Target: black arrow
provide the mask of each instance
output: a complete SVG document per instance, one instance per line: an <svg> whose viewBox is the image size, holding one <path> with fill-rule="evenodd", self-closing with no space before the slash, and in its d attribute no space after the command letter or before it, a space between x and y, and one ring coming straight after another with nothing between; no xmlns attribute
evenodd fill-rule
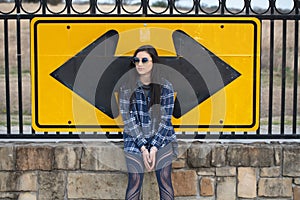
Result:
<svg viewBox="0 0 300 200"><path fill-rule="evenodd" d="M235 70L229 65L214 54L183 31L178 30L173 33L173 40L177 55L177 59L171 58L173 57L167 58L162 57L162 63L171 67L180 73L172 73L172 70L168 70L165 73L169 78L177 92L177 101L175 102L175 106L173 116L178 118L197 106L241 75L240 73ZM184 76L184 79L177 74Z"/></svg>
<svg viewBox="0 0 300 200"><path fill-rule="evenodd" d="M129 66L130 62L129 57L116 57L114 56L119 37L118 32L114 30L110 30L85 48L80 52L70 59L57 69L50 74L53 77L73 91L107 115L112 118L114 117L113 113L112 109L117 109L117 103L114 97L112 97L112 88L118 79L116 79L129 70L126 66ZM114 69L118 66L117 70Z"/></svg>
<svg viewBox="0 0 300 200"><path fill-rule="evenodd" d="M111 30L106 33L89 45L76 55L50 74L53 77L111 118L118 117L118 107L117 102L114 96L114 92L117 84L124 74L130 70L130 57L123 56L119 57L114 56L119 37L117 31ZM199 43L182 31L175 31L173 34L173 40L177 55L176 57L160 57L160 71L168 80L172 82L174 89L177 93L173 115L174 117L178 118L185 114L238 77L239 73Z"/></svg>

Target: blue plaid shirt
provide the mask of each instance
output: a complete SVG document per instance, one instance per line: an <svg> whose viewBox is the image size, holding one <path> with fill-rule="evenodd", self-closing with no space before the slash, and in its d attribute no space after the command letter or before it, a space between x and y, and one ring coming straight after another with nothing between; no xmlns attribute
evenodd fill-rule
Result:
<svg viewBox="0 0 300 200"><path fill-rule="evenodd" d="M146 97L140 81L137 81L137 88L134 90L136 99L132 102L134 106L130 106L130 98L133 92L129 89L124 86L120 87L120 96L119 100L120 110L123 119L124 125L123 137L124 139L124 151L134 153L140 153L140 148L144 145L147 147L155 146L159 149L164 146L171 142L176 141L176 136L172 124L171 120L174 106L174 93L173 88L171 83L164 79L162 84L160 110L161 114L159 120L151 119L152 108L148 109L148 104L150 101L150 95Z"/></svg>

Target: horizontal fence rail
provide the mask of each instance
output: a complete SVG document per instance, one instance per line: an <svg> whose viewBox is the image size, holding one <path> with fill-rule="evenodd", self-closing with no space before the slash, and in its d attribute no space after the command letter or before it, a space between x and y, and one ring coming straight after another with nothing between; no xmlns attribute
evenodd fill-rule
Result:
<svg viewBox="0 0 300 200"><path fill-rule="evenodd" d="M30 22L33 17L40 16L91 16L95 17L108 16L114 17L131 16L192 16L196 17L231 16L246 16L257 17L262 23L261 63L261 77L260 128L255 132L186 132L178 133L178 138L217 139L300 139L300 106L299 79L300 75L299 68L299 18L300 0L240 0L240 4L232 4L232 0L148 0L72 0L18 0L12 1L0 0L0 44L0 70L0 138L122 138L121 133L84 132L76 133L69 132L65 133L60 132L50 133L45 132L41 133L35 132L31 127L30 44Z"/></svg>

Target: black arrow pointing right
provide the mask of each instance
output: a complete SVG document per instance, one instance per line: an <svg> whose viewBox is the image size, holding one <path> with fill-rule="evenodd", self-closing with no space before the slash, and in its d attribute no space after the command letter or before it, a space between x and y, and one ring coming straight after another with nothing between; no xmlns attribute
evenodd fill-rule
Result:
<svg viewBox="0 0 300 200"><path fill-rule="evenodd" d="M179 118L220 90L240 76L241 74L235 70L229 65L214 54L183 31L178 30L173 33L173 40L177 55L177 58L171 57L161 57L161 61L163 65L169 66L176 70L178 73L172 73L172 70L165 70L164 74L170 78L168 78L172 83L174 88L177 93L177 97L173 114L174 117ZM185 80L177 74L183 75Z"/></svg>

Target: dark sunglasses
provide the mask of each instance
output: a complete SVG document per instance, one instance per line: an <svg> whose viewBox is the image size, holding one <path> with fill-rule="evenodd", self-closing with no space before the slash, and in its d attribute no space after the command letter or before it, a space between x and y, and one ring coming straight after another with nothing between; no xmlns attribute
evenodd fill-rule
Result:
<svg viewBox="0 0 300 200"><path fill-rule="evenodd" d="M140 59L138 57L134 57L132 60L134 64L138 64L140 61ZM142 57L141 61L143 64L149 62L147 61L152 61L147 58L145 56L143 59Z"/></svg>

